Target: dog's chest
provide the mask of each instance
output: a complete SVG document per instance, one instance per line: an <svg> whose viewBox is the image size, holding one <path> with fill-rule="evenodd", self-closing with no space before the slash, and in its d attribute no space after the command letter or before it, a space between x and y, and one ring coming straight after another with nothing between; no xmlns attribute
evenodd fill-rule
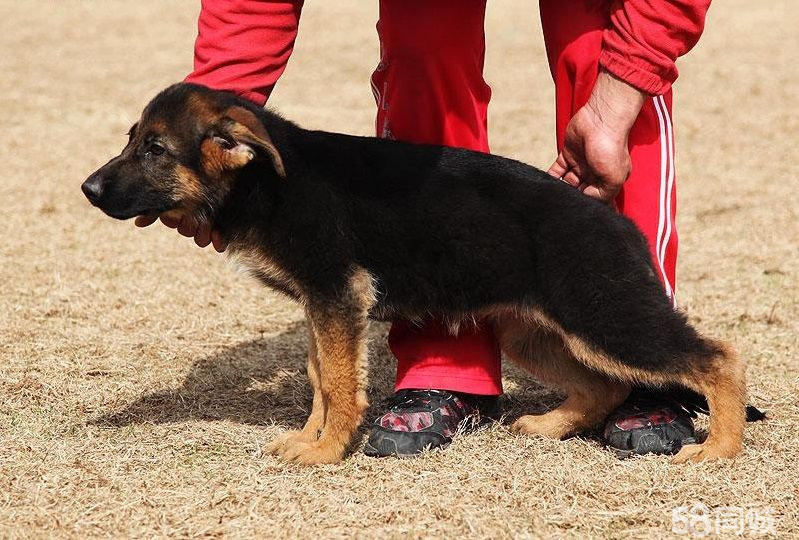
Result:
<svg viewBox="0 0 799 540"><path fill-rule="evenodd" d="M240 272L255 278L265 285L282 293L298 301L303 297L302 291L297 282L268 255L261 250L252 247L232 245L227 250L228 261Z"/></svg>

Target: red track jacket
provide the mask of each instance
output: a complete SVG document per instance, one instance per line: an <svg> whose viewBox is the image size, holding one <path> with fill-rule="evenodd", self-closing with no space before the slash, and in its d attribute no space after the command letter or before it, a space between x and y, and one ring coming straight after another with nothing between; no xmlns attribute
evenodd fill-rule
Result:
<svg viewBox="0 0 799 540"><path fill-rule="evenodd" d="M203 0L198 27L199 33L196 41L194 70L186 80L236 92L263 106L277 81L283 71L294 46L303 0L286 1L233 0ZM702 32L710 0L615 0L602 7L601 0L599 8L609 10L608 26L604 33L603 49L599 61L609 71L634 86L650 94L663 94L677 78L676 59L694 47Z"/></svg>

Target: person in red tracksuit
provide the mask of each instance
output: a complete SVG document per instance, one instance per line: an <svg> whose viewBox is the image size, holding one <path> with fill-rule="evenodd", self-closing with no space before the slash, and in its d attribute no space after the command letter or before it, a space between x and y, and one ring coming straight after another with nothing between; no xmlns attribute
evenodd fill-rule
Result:
<svg viewBox="0 0 799 540"><path fill-rule="evenodd" d="M677 247L672 84L678 76L674 61L693 47L702 32L709 0L582 0L571 2L540 0L540 13L549 64L556 91L557 157L548 172L587 194L608 202L637 224L648 240L652 259L667 294L674 298ZM376 132L379 137L453 146L488 152L487 111L492 89L483 81L485 0L381 0L378 30L382 54L371 80L377 105ZM421 328L396 320L389 333L389 346L398 360L395 393L384 414L373 423L365 452L372 455L409 455L448 444L460 421L477 410L490 417L501 391L500 351L489 327L463 331L453 337L439 324L431 323ZM291 55L300 20L302 1L203 0L195 49L195 68L186 80L237 93L264 106ZM164 220L205 247L210 241L209 232ZM660 411L669 405L653 403Z"/></svg>

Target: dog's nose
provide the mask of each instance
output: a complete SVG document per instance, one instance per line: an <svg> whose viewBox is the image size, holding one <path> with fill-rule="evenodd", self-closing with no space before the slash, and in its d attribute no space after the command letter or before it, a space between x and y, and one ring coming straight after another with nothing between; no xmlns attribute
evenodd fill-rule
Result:
<svg viewBox="0 0 799 540"><path fill-rule="evenodd" d="M103 183L101 177L93 175L84 182L81 187L84 194L90 202L95 203L101 198L103 190Z"/></svg>

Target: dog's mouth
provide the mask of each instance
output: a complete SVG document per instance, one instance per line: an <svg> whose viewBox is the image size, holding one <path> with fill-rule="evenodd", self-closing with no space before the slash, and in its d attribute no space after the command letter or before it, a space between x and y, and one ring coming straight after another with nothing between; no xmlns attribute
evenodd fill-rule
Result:
<svg viewBox="0 0 799 540"><path fill-rule="evenodd" d="M137 217L141 215L157 215L157 212L153 211L113 211L102 209L105 214L113 218L120 220L125 220Z"/></svg>
<svg viewBox="0 0 799 540"><path fill-rule="evenodd" d="M95 206L101 210L107 215L115 219L122 220L126 220L140 216L157 216L174 211L174 206L158 205L139 205L127 207L122 207L92 203Z"/></svg>

